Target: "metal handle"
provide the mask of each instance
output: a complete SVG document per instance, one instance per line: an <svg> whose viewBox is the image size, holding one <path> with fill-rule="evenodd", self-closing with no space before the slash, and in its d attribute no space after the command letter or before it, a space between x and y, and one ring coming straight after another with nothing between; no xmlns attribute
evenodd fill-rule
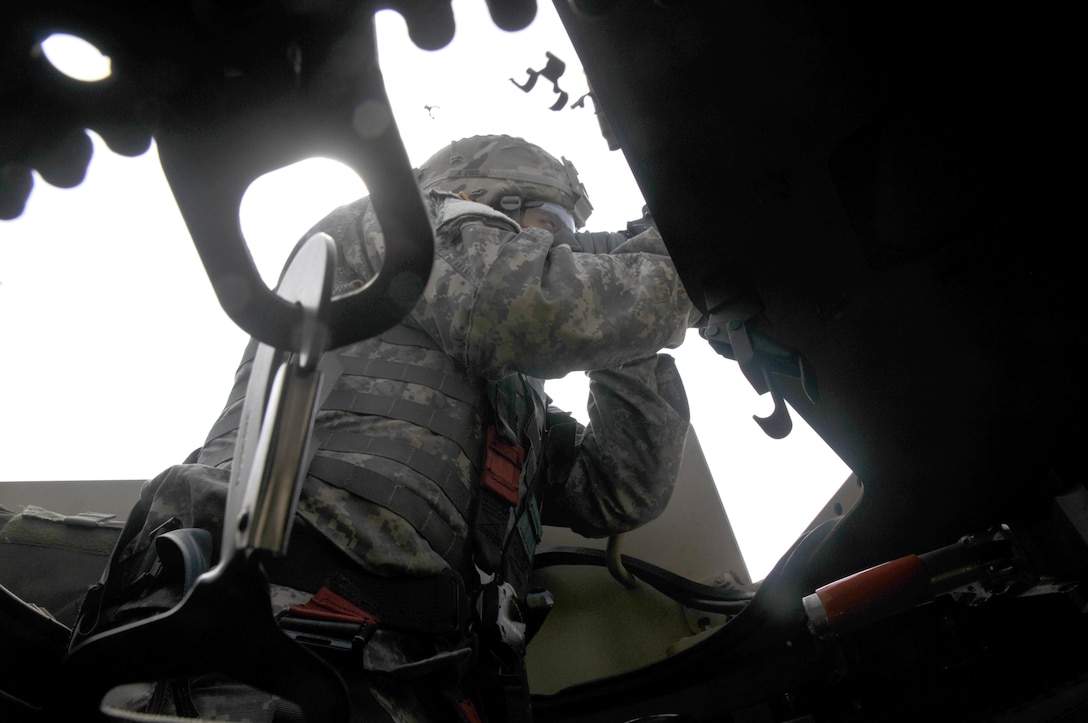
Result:
<svg viewBox="0 0 1088 723"><path fill-rule="evenodd" d="M415 305L430 275L433 249L433 229L389 105L377 59L373 17L362 10L349 24L343 38L331 47L290 45L298 60L295 66L254 64L235 77L214 72L192 79L163 111L156 135L161 163L221 306L236 324L257 339L281 350L298 351L293 333L302 320L297 307L277 296L261 279L243 237L237 213L243 196L253 178L315 155L340 160L360 174L367 186L387 243L382 269L366 286L332 301L330 343L333 348L374 336L397 323Z"/></svg>

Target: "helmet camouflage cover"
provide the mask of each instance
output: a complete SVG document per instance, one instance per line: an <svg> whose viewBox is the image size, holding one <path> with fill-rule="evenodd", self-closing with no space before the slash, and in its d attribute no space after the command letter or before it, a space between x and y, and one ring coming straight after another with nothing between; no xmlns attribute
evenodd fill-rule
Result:
<svg viewBox="0 0 1088 723"><path fill-rule="evenodd" d="M559 160L539 147L520 138L502 135L483 135L455 141L435 154L423 164L418 173L421 188L425 191L435 188L464 195L471 200L499 209L503 197L515 196L526 202L554 202L570 211L578 228L583 226L593 209L573 164L565 158Z"/></svg>

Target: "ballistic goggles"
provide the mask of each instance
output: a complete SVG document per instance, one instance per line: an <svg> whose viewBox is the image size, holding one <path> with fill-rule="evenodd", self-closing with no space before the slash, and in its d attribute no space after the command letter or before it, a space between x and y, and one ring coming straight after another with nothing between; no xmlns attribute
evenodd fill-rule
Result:
<svg viewBox="0 0 1088 723"><path fill-rule="evenodd" d="M520 211L526 220L522 225L536 225L542 221L550 221L555 224L555 229L549 229L554 232L564 228L573 233L576 227L574 219L570 211L558 204L552 202L536 201L524 201L518 196L504 196L500 202L501 210L509 215ZM544 215L549 214L554 219L549 219L545 216L540 219L534 219L535 223L527 221L535 215Z"/></svg>

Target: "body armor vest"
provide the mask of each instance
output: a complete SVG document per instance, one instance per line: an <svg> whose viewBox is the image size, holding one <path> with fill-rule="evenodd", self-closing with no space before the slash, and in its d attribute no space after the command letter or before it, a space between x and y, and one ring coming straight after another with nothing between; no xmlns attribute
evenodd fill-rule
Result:
<svg viewBox="0 0 1088 723"><path fill-rule="evenodd" d="M494 383L472 376L460 363L449 357L431 337L407 321L378 336L328 353L323 365L335 379L316 417L313 442L315 451L304 486L298 513L317 531L357 560L362 566L380 574L427 574L434 561L414 569L411 559L420 545L399 535L406 548L392 558L358 540L357 530L376 523L374 507L393 513L468 583L476 578L475 564L488 573L498 573L522 589L541 530L536 498L529 484L540 466L546 402L542 382L516 373ZM487 429L492 426L502 442L520 447L524 453L515 505L500 501L480 484L487 463ZM199 461L218 467L231 462L253 345L239 369L229 403L207 439ZM404 570L397 570L397 560L406 561ZM376 530L382 540L388 530Z"/></svg>

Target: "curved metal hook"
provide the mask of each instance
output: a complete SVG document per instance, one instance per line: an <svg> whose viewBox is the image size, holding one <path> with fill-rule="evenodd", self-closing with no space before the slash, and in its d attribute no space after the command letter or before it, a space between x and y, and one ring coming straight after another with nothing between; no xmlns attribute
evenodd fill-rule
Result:
<svg viewBox="0 0 1088 723"><path fill-rule="evenodd" d="M798 378L806 395L814 404L818 396L814 375L806 360L799 354L766 338L749 331L745 323L738 319L727 319L723 325L714 324L713 322L703 331L703 335L718 353L737 362L743 374L758 394L770 391L775 408L768 417L752 416L756 422L767 435L774 439L781 439L789 435L793 426L791 416L782 395L772 380L772 371Z"/></svg>
<svg viewBox="0 0 1088 723"><path fill-rule="evenodd" d="M783 397L772 380L770 374L765 367L760 367L765 383L771 394L774 405L772 413L766 417L753 416L754 420L768 436L774 439L782 439L789 435L793 426L792 419Z"/></svg>
<svg viewBox="0 0 1088 723"><path fill-rule="evenodd" d="M621 549L623 534L616 534L609 537L606 550L606 566L611 575L625 587L629 589L636 589L638 586L637 580L631 572L624 566L621 555Z"/></svg>

